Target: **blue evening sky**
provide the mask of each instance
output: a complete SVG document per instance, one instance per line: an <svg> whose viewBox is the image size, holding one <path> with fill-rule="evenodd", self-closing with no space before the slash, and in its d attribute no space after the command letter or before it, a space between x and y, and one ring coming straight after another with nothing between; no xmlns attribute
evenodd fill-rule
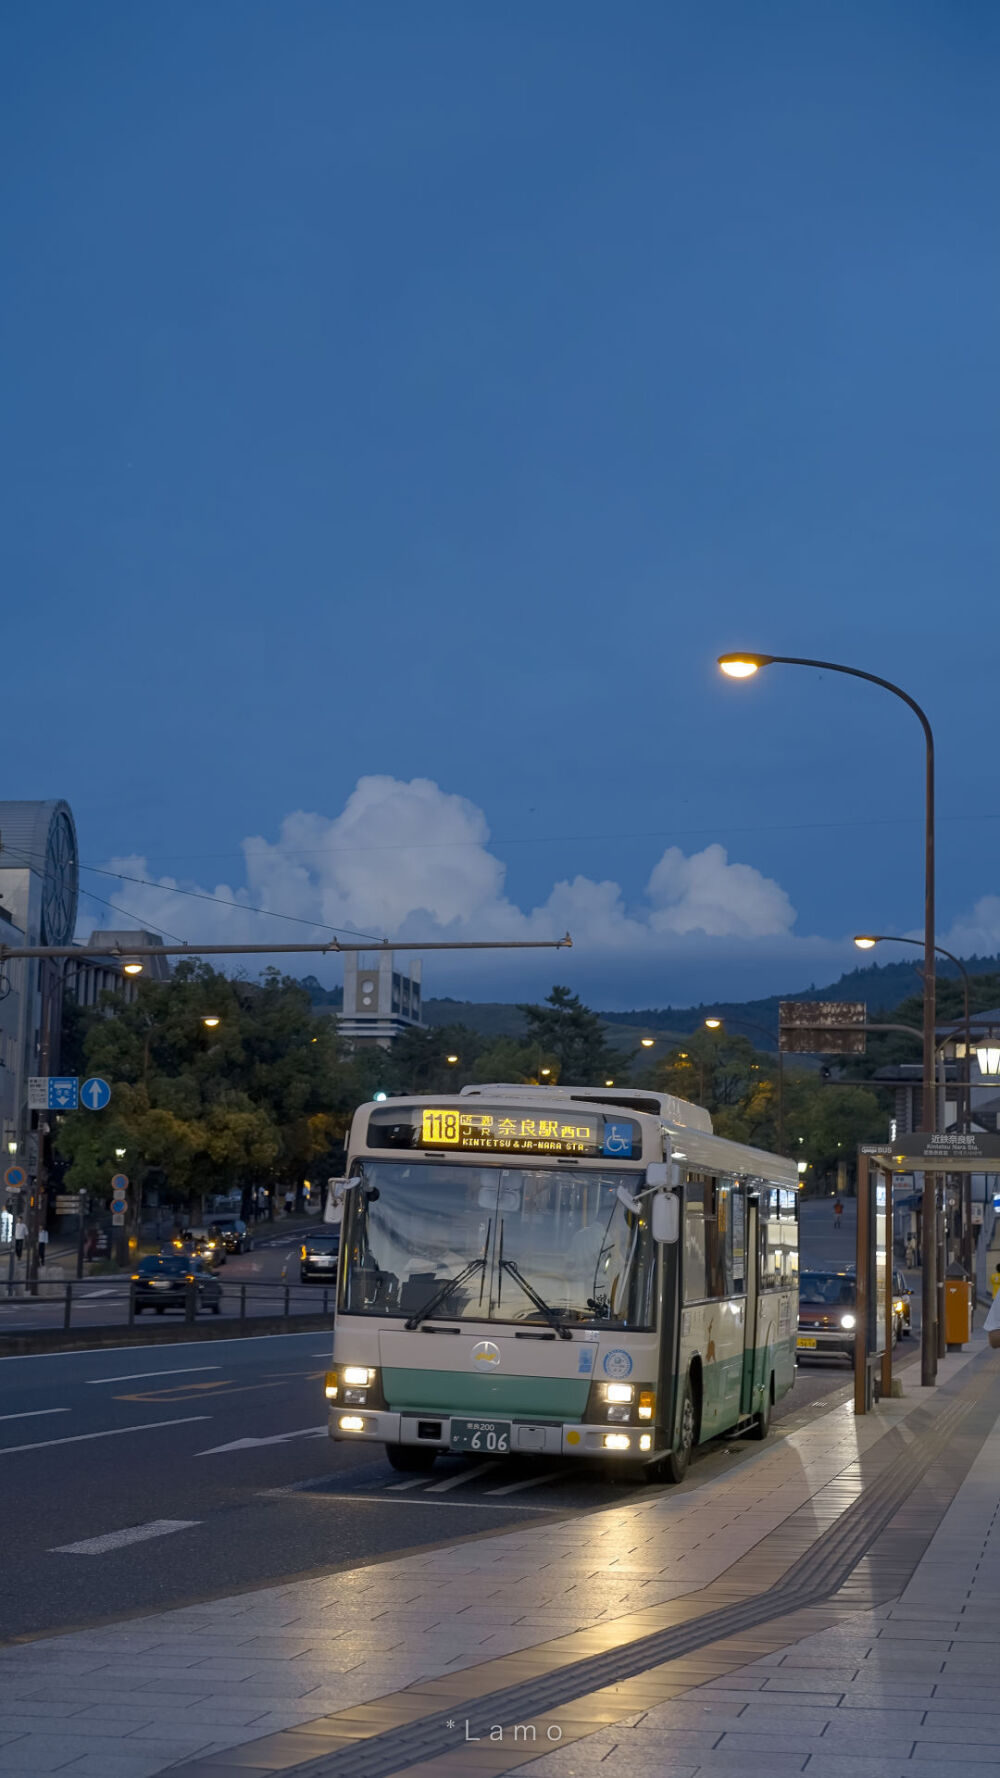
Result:
<svg viewBox="0 0 1000 1778"><path fill-rule="evenodd" d="M718 1L473 0L174 0L38 0L3 9L0 194L3 221L4 795L68 797L87 864L139 858L143 873L370 930L520 932L518 908L584 934L572 965L426 967L429 990L506 992L562 975L610 1006L799 985L837 973L852 929L913 930L922 919L921 743L913 717L874 688L777 667L749 686L720 683L713 657L738 644L842 660L900 680L930 711L940 748L940 929L970 948L1000 942L1000 831L995 794L998 423L998 9L984 0ZM190 938L209 931L198 904L87 876L98 892ZM345 834L342 813L361 779L354 878L323 876ZM618 935L605 939L598 884L619 885ZM475 836L454 838L455 796L484 812ZM241 842L256 835L279 849L247 876ZM646 903L646 882L669 847L668 886ZM417 810L386 781L430 780ZM312 829L281 829L296 810L323 818Z"/></svg>

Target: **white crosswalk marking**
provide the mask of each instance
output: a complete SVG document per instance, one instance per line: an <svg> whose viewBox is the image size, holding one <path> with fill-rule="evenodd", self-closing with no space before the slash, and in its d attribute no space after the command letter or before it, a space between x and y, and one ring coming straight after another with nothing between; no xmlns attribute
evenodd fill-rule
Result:
<svg viewBox="0 0 1000 1778"><path fill-rule="evenodd" d="M95 1556L104 1554L111 1550L177 1532L198 1525L200 1521L160 1520L79 1541L66 1546L55 1546L49 1553L64 1553Z"/></svg>
<svg viewBox="0 0 1000 1778"><path fill-rule="evenodd" d="M418 1477L389 1485L389 1491L405 1491L424 1485L424 1476L418 1476Z"/></svg>
<svg viewBox="0 0 1000 1778"><path fill-rule="evenodd" d="M466 1470L461 1471L456 1475L428 1486L427 1492L432 1493L444 1492L461 1486L484 1473L497 1467L496 1461L488 1461Z"/></svg>
<svg viewBox="0 0 1000 1778"><path fill-rule="evenodd" d="M557 1469L496 1488L492 1488L486 1491L492 1495L507 1495L514 1492L543 1485L547 1481L565 1477L566 1471L562 1469Z"/></svg>

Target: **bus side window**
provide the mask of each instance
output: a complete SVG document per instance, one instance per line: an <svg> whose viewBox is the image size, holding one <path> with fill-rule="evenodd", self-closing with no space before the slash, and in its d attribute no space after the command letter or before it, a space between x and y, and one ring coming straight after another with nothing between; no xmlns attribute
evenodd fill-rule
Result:
<svg viewBox="0 0 1000 1778"><path fill-rule="evenodd" d="M688 1173L684 1196L684 1246L683 1263L684 1267L683 1290L685 1304L703 1300L706 1295L706 1253L704 1200L705 1186L701 1175Z"/></svg>
<svg viewBox="0 0 1000 1778"><path fill-rule="evenodd" d="M728 1183L712 1179L706 1186L705 1199L705 1234L707 1294L712 1299L723 1299L733 1294L732 1271L732 1188Z"/></svg>

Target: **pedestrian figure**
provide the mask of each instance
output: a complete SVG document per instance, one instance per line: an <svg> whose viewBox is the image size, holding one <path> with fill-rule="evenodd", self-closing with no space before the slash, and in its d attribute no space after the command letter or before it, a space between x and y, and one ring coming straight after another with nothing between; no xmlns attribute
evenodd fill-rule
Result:
<svg viewBox="0 0 1000 1778"><path fill-rule="evenodd" d="M14 1235L15 1256L17 1260L21 1259L24 1249L24 1245L28 1238L28 1231L23 1219L19 1216L15 1224Z"/></svg>
<svg viewBox="0 0 1000 1778"><path fill-rule="evenodd" d="M295 1196L294 1189L290 1187L285 1191L284 1203L286 1216L291 1216L294 1210Z"/></svg>
<svg viewBox="0 0 1000 1778"><path fill-rule="evenodd" d="M49 1234L47 1228L43 1226L39 1229L38 1238L38 1261L39 1267L44 1267L49 1239Z"/></svg>
<svg viewBox="0 0 1000 1778"><path fill-rule="evenodd" d="M834 1206L834 1229L841 1228L841 1223L843 1208L841 1201L837 1199Z"/></svg>
<svg viewBox="0 0 1000 1778"><path fill-rule="evenodd" d="M914 1269L916 1264L916 1246L914 1238L911 1233L907 1238L905 1246L905 1265L907 1269Z"/></svg>

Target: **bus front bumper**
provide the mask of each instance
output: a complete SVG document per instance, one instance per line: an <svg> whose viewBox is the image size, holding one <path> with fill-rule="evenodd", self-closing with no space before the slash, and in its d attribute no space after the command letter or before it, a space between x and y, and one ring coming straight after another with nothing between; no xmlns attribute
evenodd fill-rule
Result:
<svg viewBox="0 0 1000 1778"><path fill-rule="evenodd" d="M519 1421L501 1422L509 1431L509 1447L499 1450L484 1448L470 1451L468 1444L452 1443L452 1419L437 1414L419 1415L382 1410L338 1408L329 1413L329 1434L336 1442L364 1442L423 1447L443 1452L455 1451L465 1455L545 1455L589 1458L650 1459L656 1442L652 1428L624 1425L569 1423L559 1424Z"/></svg>

